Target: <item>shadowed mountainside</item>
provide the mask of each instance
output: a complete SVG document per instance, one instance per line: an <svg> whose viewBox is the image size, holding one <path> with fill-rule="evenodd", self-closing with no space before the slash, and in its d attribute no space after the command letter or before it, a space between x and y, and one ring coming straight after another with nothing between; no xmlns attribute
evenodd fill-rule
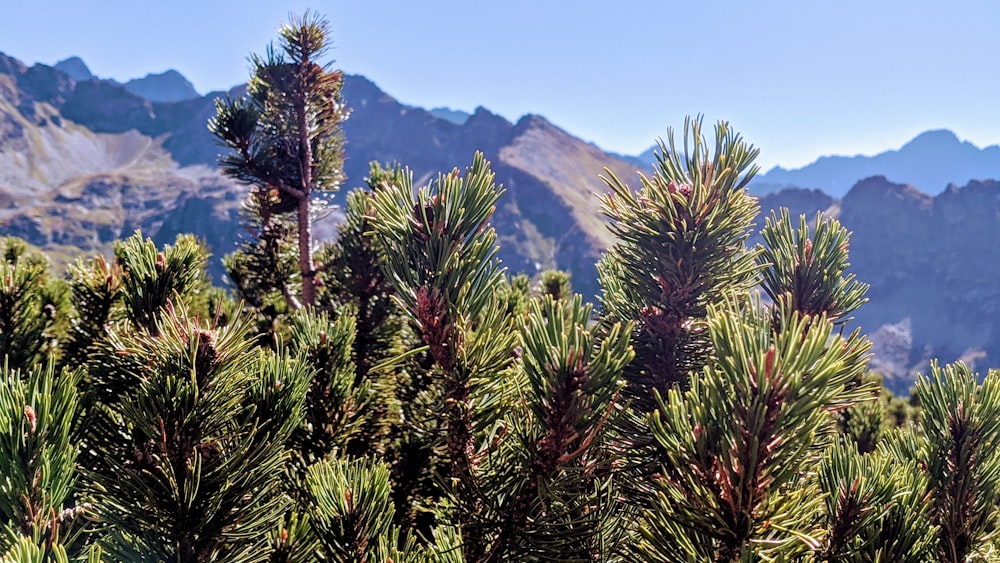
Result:
<svg viewBox="0 0 1000 563"><path fill-rule="evenodd" d="M879 175L857 183L842 200L835 200L820 192L790 189L760 197L763 212L783 206L812 217L818 209L838 218L851 232L851 270L863 281L871 284L870 301L855 314L857 321L873 340L875 357L871 368L884 374L887 386L897 392L905 392L911 384L913 371L927 372L928 360L936 357L946 362L962 359L981 369L1000 364L1000 286L995 282L1000 276L1000 181L973 181L960 188L953 184L934 197L911 186L894 183Z"/></svg>

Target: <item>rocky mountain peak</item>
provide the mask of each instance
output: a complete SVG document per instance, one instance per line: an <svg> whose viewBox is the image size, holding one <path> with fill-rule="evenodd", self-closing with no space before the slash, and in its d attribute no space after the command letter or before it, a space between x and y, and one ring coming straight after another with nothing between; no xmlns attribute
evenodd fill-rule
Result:
<svg viewBox="0 0 1000 563"><path fill-rule="evenodd" d="M785 187L818 188L835 197L843 197L857 182L875 175L882 175L894 182L911 185L931 194L936 194L949 184L965 184L974 179L1000 177L1000 146L996 145L980 148L967 141L961 141L954 132L944 129L923 132L896 150L890 150L871 156L825 156L802 168L790 170L776 167L755 179L751 189L762 195Z"/></svg>
<svg viewBox="0 0 1000 563"><path fill-rule="evenodd" d="M62 60L54 64L54 68L59 70L68 75L76 81L81 81L96 78L81 58L77 56L73 56Z"/></svg>
<svg viewBox="0 0 1000 563"><path fill-rule="evenodd" d="M175 102L199 98L200 96L191 83L178 71L172 69L156 74L148 74L144 77L131 80L125 83L124 87L131 92L153 102Z"/></svg>

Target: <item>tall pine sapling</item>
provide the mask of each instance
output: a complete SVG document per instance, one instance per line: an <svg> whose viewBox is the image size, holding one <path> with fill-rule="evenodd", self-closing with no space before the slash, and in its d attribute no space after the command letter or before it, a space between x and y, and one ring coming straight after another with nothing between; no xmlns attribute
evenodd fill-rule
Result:
<svg viewBox="0 0 1000 563"><path fill-rule="evenodd" d="M209 123L209 128L232 152L221 159L220 163L225 173L250 186L254 209L260 214L262 230L266 230L272 217L278 218L294 213L301 295L287 294L293 308L314 305L316 297L316 274L312 227L313 213L322 206L321 193L336 190L343 180L341 123L347 118L348 112L341 98L343 80L341 72L330 70L323 61L329 46L329 26L326 20L307 12L301 17L293 17L279 32L278 46L269 48L264 57L252 56L253 74L248 87L248 96L242 99L217 102L216 115Z"/></svg>

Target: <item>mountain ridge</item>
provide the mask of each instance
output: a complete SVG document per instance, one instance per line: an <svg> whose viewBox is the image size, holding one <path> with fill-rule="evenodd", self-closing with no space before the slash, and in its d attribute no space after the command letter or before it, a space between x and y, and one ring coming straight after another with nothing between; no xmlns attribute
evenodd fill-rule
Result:
<svg viewBox="0 0 1000 563"><path fill-rule="evenodd" d="M915 186L932 195L939 193L951 184L962 185L974 180L1000 177L1000 145L991 145L981 148L968 141L963 141L949 129L936 129L922 132L899 148L887 150L870 156L863 155L847 156L838 155L824 156L801 168L787 169L778 166L755 178L751 188L754 193L765 194L787 187L816 188L836 197L842 197L859 181L874 175L883 175L895 182Z"/></svg>
<svg viewBox="0 0 1000 563"><path fill-rule="evenodd" d="M46 64L29 66L0 53L0 81L19 102L8 105L0 115L0 122L17 125L18 131L6 146L12 181L33 174L15 155L32 152L12 146L15 141L27 144L25 138L78 128L96 139L120 139L133 134L157 156L135 170L123 170L109 161L92 159L96 167L73 177L42 181L32 188L46 197L14 198L15 189L0 187L9 205L0 218L5 230L40 246L79 244L84 250L102 249L127 228L138 226L158 240L171 238L164 226L177 225L176 220L152 220L142 208L199 208L203 214L223 213L231 226L208 239L217 257L232 250L239 234L237 208L243 189L214 170L220 149L206 127L217 97L241 95L243 87L186 100L162 102L148 99L111 80L78 80ZM353 114L342 127L348 143L345 170L349 180L335 200L340 201L347 190L362 185L372 160L409 166L418 185L430 181L435 174L469 164L478 149L493 161L498 183L504 184L508 192L493 218L504 244L499 255L512 270L533 273L541 269L560 268L573 272L578 290L593 296L597 290L594 264L606 235L590 194L603 188L598 176L607 167L638 183L631 165L578 139L539 116L526 116L514 124L480 106L460 124L429 111L401 104L365 77L346 75L343 89ZM66 237L55 232L67 228L69 216L98 201L101 192L111 193L112 211L94 211L96 218L83 220L78 234ZM550 160L561 163L560 152L567 151L584 158L565 166L554 166L530 153L548 147L558 147ZM329 238L336 232L330 224L316 227ZM153 204L135 199L144 189ZM541 218L538 213L559 208L559 212ZM99 234L84 237L85 229L97 229ZM208 190L206 198L198 198L198 190Z"/></svg>
<svg viewBox="0 0 1000 563"><path fill-rule="evenodd" d="M80 81L52 66L27 65L0 53L0 226L4 234L22 237L65 262L82 252L107 252L113 242L139 229L159 244L172 242L178 232L195 232L215 253L211 268L216 281L223 281L220 259L242 239L239 205L247 189L219 173L215 163L221 150L206 128L217 97L243 95L243 87L180 101L151 101L114 82L88 78ZM929 357L966 360L978 367L1000 364L1000 305L1000 291L994 282L1000 271L1000 183L990 180L949 183L933 193L871 174L837 197L816 189L784 189L758 195L763 217L771 210L785 205L794 216L822 211L841 220L853 233L851 271L871 285L870 300L855 316L874 342L873 368L883 374L890 389L906 393L914 371L924 369ZM500 258L512 272L560 268L572 273L574 288L592 298L599 293L595 263L612 240L594 194L607 191L600 177L607 169L637 190L639 165L633 158L616 156L581 140L541 116L528 114L512 122L480 106L462 120L400 103L365 76L346 75L343 92L352 114L343 127L347 141L346 182L335 201L351 188L362 186L371 161L407 165L419 186L438 174L469 164L476 150L484 152L505 190L492 220L501 243ZM969 149L951 132L928 132L894 152L932 151L943 142ZM316 223L317 236L330 241L336 234L335 220Z"/></svg>

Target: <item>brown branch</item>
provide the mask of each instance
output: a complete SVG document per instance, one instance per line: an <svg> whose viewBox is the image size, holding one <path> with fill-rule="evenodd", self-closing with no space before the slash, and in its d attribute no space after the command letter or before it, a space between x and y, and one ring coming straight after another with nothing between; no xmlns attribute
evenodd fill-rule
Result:
<svg viewBox="0 0 1000 563"><path fill-rule="evenodd" d="M615 395L609 404L602 418L594 428L588 434L582 442L579 448L573 452L560 456L557 460L557 464L564 464L581 455L590 445L609 418L612 411L618 400L620 394L619 390Z"/></svg>

